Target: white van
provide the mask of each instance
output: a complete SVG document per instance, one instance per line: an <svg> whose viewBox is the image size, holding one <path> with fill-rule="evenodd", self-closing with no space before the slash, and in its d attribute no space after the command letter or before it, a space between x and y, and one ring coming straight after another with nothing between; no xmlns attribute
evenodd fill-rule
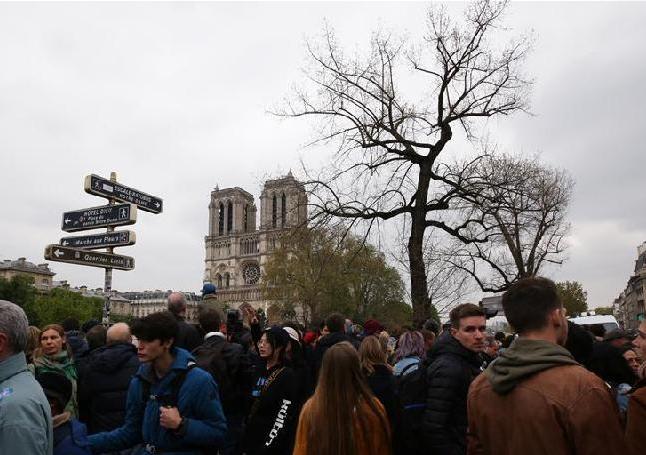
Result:
<svg viewBox="0 0 646 455"><path fill-rule="evenodd" d="M574 324L593 327L596 326L602 326L605 333L620 329L619 325L615 317L610 315L594 315L592 316L582 316L571 318L570 319Z"/></svg>

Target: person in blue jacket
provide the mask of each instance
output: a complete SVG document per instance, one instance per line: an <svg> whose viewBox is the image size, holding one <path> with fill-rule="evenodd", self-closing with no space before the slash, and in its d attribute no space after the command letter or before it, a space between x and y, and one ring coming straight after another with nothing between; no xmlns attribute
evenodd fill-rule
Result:
<svg viewBox="0 0 646 455"><path fill-rule="evenodd" d="M126 415L124 425L112 431L95 434L88 437L94 454L122 450L141 445L135 453L139 455L159 453L169 454L196 455L209 451L215 451L222 444L227 428L216 384L211 375L195 365L193 357L184 349L172 347L178 331L177 320L168 312L153 313L132 323L132 332L139 340L138 357L143 364L131 381L126 401Z"/></svg>

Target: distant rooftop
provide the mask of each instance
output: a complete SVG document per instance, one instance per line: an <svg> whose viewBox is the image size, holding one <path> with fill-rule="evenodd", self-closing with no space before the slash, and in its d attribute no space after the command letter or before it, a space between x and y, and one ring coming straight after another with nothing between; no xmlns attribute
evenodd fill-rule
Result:
<svg viewBox="0 0 646 455"><path fill-rule="evenodd" d="M51 271L49 268L49 264L45 263L39 264L35 264L26 260L27 259L23 257L16 260L12 260L8 259L0 262L0 270L12 270L24 272L40 274L43 275L53 276L57 273Z"/></svg>

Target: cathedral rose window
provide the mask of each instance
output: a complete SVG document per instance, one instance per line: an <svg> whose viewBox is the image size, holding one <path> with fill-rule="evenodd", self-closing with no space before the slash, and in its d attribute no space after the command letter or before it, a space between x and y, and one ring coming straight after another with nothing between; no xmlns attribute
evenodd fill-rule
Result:
<svg viewBox="0 0 646 455"><path fill-rule="evenodd" d="M243 269L243 275L245 284L251 285L259 283L260 277L260 267L256 264L247 264Z"/></svg>

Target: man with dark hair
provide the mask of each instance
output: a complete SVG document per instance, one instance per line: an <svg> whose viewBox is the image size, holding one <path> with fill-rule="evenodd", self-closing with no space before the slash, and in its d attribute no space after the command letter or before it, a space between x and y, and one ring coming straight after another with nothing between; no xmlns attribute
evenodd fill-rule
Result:
<svg viewBox="0 0 646 455"><path fill-rule="evenodd" d="M325 352L332 346L343 341L349 341L357 350L359 346L359 342L345 333L345 317L339 313L332 313L326 318L322 333L327 333L319 339L312 354L311 363L311 371L312 373L311 384L316 385L318 381L318 373L320 369Z"/></svg>
<svg viewBox="0 0 646 455"><path fill-rule="evenodd" d="M469 429L469 454L484 454L509 455L521 453L529 455L558 454L573 454L599 455L627 453L617 408L608 388L603 381L577 363L568 350L563 347L568 337L568 322L554 283L548 279L536 277L523 279L512 285L504 294L502 303L507 319L520 336L471 385L468 401ZM495 423L502 414L512 424L506 425Z"/></svg>
<svg viewBox="0 0 646 455"><path fill-rule="evenodd" d="M345 317L339 313L333 313L328 316L325 322L328 332L332 333L336 333L344 331Z"/></svg>
<svg viewBox="0 0 646 455"><path fill-rule="evenodd" d="M201 344L201 338L196 328L184 321L187 309L187 303L184 294L180 292L171 292L168 297L168 310L174 317L178 324L178 331L175 340L174 346L184 349L190 352Z"/></svg>
<svg viewBox="0 0 646 455"><path fill-rule="evenodd" d="M486 334L486 322L485 315L481 308L473 304L461 304L450 312L451 329L438 338L429 355L429 366L427 370L428 394L423 426L428 452L446 455L461 455L466 453L467 413L467 395L470 384L483 369L483 360L480 355L484 349L484 341Z"/></svg>
<svg viewBox="0 0 646 455"><path fill-rule="evenodd" d="M210 307L203 307L199 313L199 323L202 329L206 334L203 343L192 352L199 367L210 373L218 385L220 393L224 414L227 420L228 428L227 434L219 453L223 455L232 455L237 453L243 432L244 419L250 407L251 393L255 380L255 372L249 355L240 344L227 341L227 326L222 320L221 312L217 309Z"/></svg>
<svg viewBox="0 0 646 455"><path fill-rule="evenodd" d="M24 311L18 306L8 301L0 300L0 453L10 455L16 454L51 455L53 448L53 431L50 407L41 387L27 367L26 357L24 352L28 341L28 322Z"/></svg>
<svg viewBox="0 0 646 455"><path fill-rule="evenodd" d="M144 363L131 382L128 390L125 422L121 427L109 432L92 435L89 439L95 453L124 450L143 442L145 453L177 453L197 455L222 444L226 431L226 424L219 397L218 388L211 375L195 365L194 358L186 350L173 346L178 330L178 322L171 313L154 313L132 323L132 332L139 340L137 352L140 361Z"/></svg>

